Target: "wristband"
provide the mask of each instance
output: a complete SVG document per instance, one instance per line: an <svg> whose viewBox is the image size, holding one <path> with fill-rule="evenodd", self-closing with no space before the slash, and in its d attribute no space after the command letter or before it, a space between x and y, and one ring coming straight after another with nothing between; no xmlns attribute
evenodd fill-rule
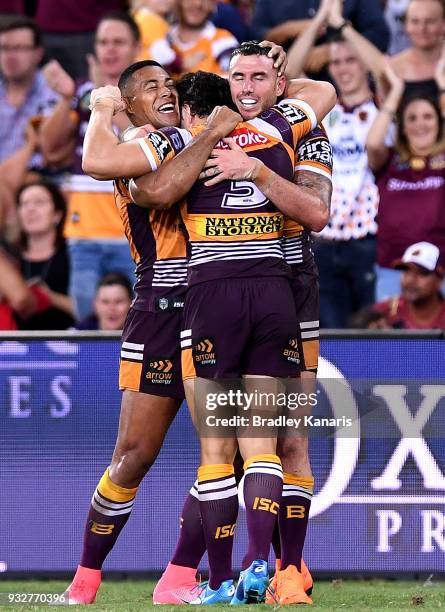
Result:
<svg viewBox="0 0 445 612"><path fill-rule="evenodd" d="M339 27L335 28L334 29L335 33L340 34L346 26L351 25L352 25L350 21L348 20L344 20L342 24Z"/></svg>

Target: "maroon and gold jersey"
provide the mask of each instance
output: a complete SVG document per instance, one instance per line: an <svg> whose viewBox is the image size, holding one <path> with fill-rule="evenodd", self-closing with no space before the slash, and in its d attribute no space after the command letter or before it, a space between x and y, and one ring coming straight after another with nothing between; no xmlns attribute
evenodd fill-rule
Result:
<svg viewBox="0 0 445 612"><path fill-rule="evenodd" d="M284 216L252 181L225 181L207 188L201 180L193 186L181 208L181 212L190 242L189 285L221 278L265 276L287 276L290 271L284 259L281 243L284 225ZM264 162L267 167L286 179L292 180L294 172L294 154L298 141L316 126L315 112L305 103L295 100L283 100L254 119L239 124L230 136L247 154ZM220 141L215 148L226 148L226 144Z"/></svg>
<svg viewBox="0 0 445 612"><path fill-rule="evenodd" d="M303 170L313 172L332 180L332 173L333 161L332 148L323 126L318 125L312 131L299 141L295 150L295 173ZM297 222L286 218L284 228L284 236L282 244L286 262L293 268L295 267L294 273L298 273L299 266L308 262L313 256L311 249L311 232Z"/></svg>
<svg viewBox="0 0 445 612"><path fill-rule="evenodd" d="M136 309L151 311L176 310L182 308L187 284L187 265L186 242L178 207L175 206L168 210L155 210L140 207L133 202L129 189L129 180L120 180L115 182L115 198L136 267L135 301L132 306ZM162 161L170 159L183 148L191 137L188 132L174 128L164 128L162 132L153 132L143 139L143 148L150 163L150 169L155 170Z"/></svg>

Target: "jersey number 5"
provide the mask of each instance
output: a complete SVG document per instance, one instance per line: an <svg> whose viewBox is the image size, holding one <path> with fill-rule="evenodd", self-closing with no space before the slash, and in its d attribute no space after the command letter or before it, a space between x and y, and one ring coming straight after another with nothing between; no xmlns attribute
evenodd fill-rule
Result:
<svg viewBox="0 0 445 612"><path fill-rule="evenodd" d="M222 208L243 209L249 209L261 207L265 205L269 202L268 198L258 189L254 183L247 181L231 181L230 191L224 194L221 206Z"/></svg>

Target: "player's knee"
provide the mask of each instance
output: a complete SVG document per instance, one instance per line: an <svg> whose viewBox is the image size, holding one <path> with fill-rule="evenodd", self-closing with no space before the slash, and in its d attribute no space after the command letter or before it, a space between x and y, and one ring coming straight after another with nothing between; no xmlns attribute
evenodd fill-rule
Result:
<svg viewBox="0 0 445 612"><path fill-rule="evenodd" d="M151 450L140 444L135 444L131 445L122 445L117 448L113 456L109 475L114 474L118 481L124 480L129 481L142 480L153 464L156 458L157 453L155 453ZM117 485L120 483L116 481Z"/></svg>

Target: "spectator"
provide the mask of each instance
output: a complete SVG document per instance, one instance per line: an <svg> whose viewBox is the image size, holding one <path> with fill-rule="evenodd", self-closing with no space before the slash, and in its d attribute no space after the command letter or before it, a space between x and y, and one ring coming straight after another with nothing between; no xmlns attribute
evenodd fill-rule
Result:
<svg viewBox="0 0 445 612"><path fill-rule="evenodd" d="M50 59L57 59L72 78L77 79L85 75L88 69L87 56L93 51L94 39L94 33L99 22L106 13L122 9L124 4L121 0L109 0L105 1L91 0L39 0L37 4L36 22L43 32L44 45Z"/></svg>
<svg viewBox="0 0 445 612"><path fill-rule="evenodd" d="M395 71L405 82L405 95L415 92L420 92L432 95L437 95L437 84L435 78L436 65L444 52L445 18L445 6L442 0L411 0L406 11L405 28L411 42L412 46L392 57L392 66Z"/></svg>
<svg viewBox="0 0 445 612"><path fill-rule="evenodd" d="M369 168L365 146L367 134L377 113L377 108L369 86L368 73L364 61L359 57L355 38L371 46L350 24L343 25L340 0L323 0L316 15L305 32L294 44L289 53L289 77L298 75L320 28L327 24L342 31L335 35L329 45L329 70L339 95L338 103L325 119L324 125L333 149L333 189L330 220L314 245L314 252L320 275L320 322L322 327L345 328L352 313L368 304L374 303L376 246L378 191L373 175Z"/></svg>
<svg viewBox="0 0 445 612"><path fill-rule="evenodd" d="M36 182L23 187L18 193L18 214L20 230L20 237L18 245L18 261L22 275L28 283L38 283L49 297L51 307L44 311L19 322L19 327L23 329L65 329L72 325L74 310L72 300L68 297L69 271L68 257L63 236L63 227L66 215L66 202L59 189L50 183L40 183Z"/></svg>
<svg viewBox="0 0 445 612"><path fill-rule="evenodd" d="M133 298L133 293L131 285L126 277L118 273L109 273L102 278L98 285L94 302L94 313L79 323L75 328L81 330L100 330L115 331L123 329L124 323Z"/></svg>
<svg viewBox="0 0 445 612"><path fill-rule="evenodd" d="M411 46L411 43L405 29L405 14L410 0L386 0L384 3L384 15L390 31L390 40L388 50L388 54L391 55L397 54Z"/></svg>
<svg viewBox="0 0 445 612"><path fill-rule="evenodd" d="M212 23L218 28L226 30L232 33L239 43L249 40L253 38L250 27L247 24L238 8L227 2L221 1L217 2L213 1L214 9L211 18Z"/></svg>
<svg viewBox="0 0 445 612"><path fill-rule="evenodd" d="M382 301L398 291L399 274L390 268L393 260L400 258L408 245L421 241L428 241L438 246L441 251L445 251L445 159L444 120L434 99L418 94L404 100L397 113L405 84L395 73L388 61L385 75L392 84L390 92L372 126L367 139L368 158L371 169L375 172L380 193L378 241L377 300ZM398 117L396 147L388 147L385 142L386 134L396 113ZM441 70L437 72L437 80L445 87L445 57ZM445 112L445 100L442 94L442 112Z"/></svg>
<svg viewBox="0 0 445 612"><path fill-rule="evenodd" d="M225 74L228 70L231 52L238 46L238 41L228 31L216 28L210 20L214 7L214 0L179 0L179 23L173 27L169 35L170 44L180 59L182 72L193 72L201 70L218 74Z"/></svg>
<svg viewBox="0 0 445 612"><path fill-rule="evenodd" d="M180 67L177 56L167 39L170 28L168 20L176 3L175 0L133 0L131 3L132 15L139 28L141 35L141 53L138 60L152 59L158 62L171 72L180 72Z"/></svg>
<svg viewBox="0 0 445 612"><path fill-rule="evenodd" d="M392 264L401 271L401 294L381 303L376 304L373 308L374 312L383 315L389 327L403 329L445 329L445 302L441 292L444 270L440 263L440 252L437 246L428 242L420 242L408 246L401 259Z"/></svg>
<svg viewBox="0 0 445 612"><path fill-rule="evenodd" d="M255 37L259 40L267 39L280 44L290 43L297 37L306 30L323 1L303 0L257 0L252 21L252 27ZM343 10L344 18L351 21L355 29L384 52L388 46L389 34L388 27L384 19L379 0L345 0ZM317 44L310 52L307 62L307 71L311 73L318 73L329 61L328 45L324 27L317 34Z"/></svg>
<svg viewBox="0 0 445 612"><path fill-rule="evenodd" d="M139 31L133 19L125 13L112 13L103 18L99 24L96 36L96 59L92 63L92 79L87 78L76 84L56 62L51 62L47 69L46 76L62 97L55 111L42 125L42 141L47 158L56 161L66 148L75 145L75 159L70 180L66 187L69 191L68 214L66 229L70 254L70 294L75 301L78 318L82 319L91 312L95 288L100 278L109 271L118 271L133 279L134 266L125 237L120 217L114 201L112 181L97 182L82 172L82 155L83 139L90 116L89 99L92 88L106 84L117 85L120 74L139 55ZM120 130L128 126L128 119L124 116L125 123L119 123Z"/></svg>
<svg viewBox="0 0 445 612"><path fill-rule="evenodd" d="M17 326L16 315L23 319L44 311L50 306L50 302L49 298L43 289L37 285L29 286L23 278L16 264L13 260L4 250L0 249L0 330L17 330Z"/></svg>
<svg viewBox="0 0 445 612"><path fill-rule="evenodd" d="M25 144L26 138L26 133L30 120L37 121L42 114L47 114L52 107L58 102L59 97L48 85L44 77L38 68L43 55L39 31L33 21L26 17L18 17L13 20L0 31L0 163L5 161ZM43 161L41 157L33 156L29 162L32 167L42 168Z"/></svg>

